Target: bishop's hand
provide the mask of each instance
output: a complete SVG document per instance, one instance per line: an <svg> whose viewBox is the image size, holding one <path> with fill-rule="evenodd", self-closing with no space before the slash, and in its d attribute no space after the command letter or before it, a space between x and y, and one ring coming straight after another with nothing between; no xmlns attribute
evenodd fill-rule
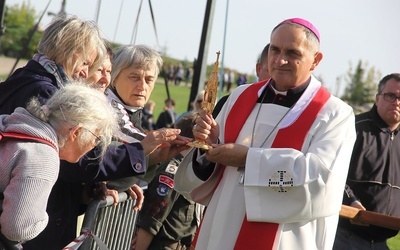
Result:
<svg viewBox="0 0 400 250"><path fill-rule="evenodd" d="M198 141L207 142L205 143L209 145L218 143L219 133L219 126L214 119L211 114L207 114L207 112L203 110L201 110L198 115L199 116L195 119L196 124L193 128L193 134L197 142Z"/></svg>

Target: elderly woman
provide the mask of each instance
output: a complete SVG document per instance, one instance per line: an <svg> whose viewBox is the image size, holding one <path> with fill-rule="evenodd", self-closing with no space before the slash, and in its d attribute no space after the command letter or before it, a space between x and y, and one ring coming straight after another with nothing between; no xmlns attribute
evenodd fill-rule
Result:
<svg viewBox="0 0 400 250"><path fill-rule="evenodd" d="M46 212L46 205L52 188L58 176L60 159L70 162L77 162L83 155L96 146L100 149L99 158L103 155L106 147L110 144L112 135L117 126L113 111L104 95L100 92L80 83L71 83L59 90L42 106L36 97L30 101L26 109L18 108L10 115L0 115L0 131L4 138L0 142L0 191L3 196L0 219L1 231L6 238L13 241L22 242L35 238L46 226L48 222L48 216Z"/></svg>
<svg viewBox="0 0 400 250"><path fill-rule="evenodd" d="M142 109L148 100L151 94L163 63L163 61L159 53L150 47L143 45L130 45L121 47L114 53L114 57L112 62L113 68L111 72L111 82L110 87L105 91L108 98L118 115L119 126L123 134L120 139L124 141L124 138L131 137L141 141L141 145L144 147L156 138L173 136L181 131L178 129L162 129L150 131L145 135L141 126ZM175 141L163 145L149 155L148 164L151 166L170 159L181 151L187 148L185 141L189 139L177 136ZM148 171L145 176L140 178L148 182L152 179L153 171Z"/></svg>
<svg viewBox="0 0 400 250"><path fill-rule="evenodd" d="M107 53L101 64L97 69L98 70L94 70L92 74L88 77L87 82L94 84L94 87L99 89L100 91L105 92L106 89L109 85L111 81L111 75L112 65L111 61L113 57L113 52L111 47L106 42L106 47Z"/></svg>
<svg viewBox="0 0 400 250"><path fill-rule="evenodd" d="M141 113L144 106L149 99L155 85L155 83L163 63L162 59L158 52L147 46L143 45L130 45L120 47L114 54L112 63L113 67L111 74L111 86L105 91L108 98L120 117L119 121L122 131L126 134L136 136L135 134L143 131L141 127Z"/></svg>

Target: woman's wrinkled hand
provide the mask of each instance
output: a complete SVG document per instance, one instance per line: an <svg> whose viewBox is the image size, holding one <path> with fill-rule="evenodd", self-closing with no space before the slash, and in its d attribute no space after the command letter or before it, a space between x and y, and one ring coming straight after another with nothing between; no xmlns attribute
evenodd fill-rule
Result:
<svg viewBox="0 0 400 250"><path fill-rule="evenodd" d="M140 142L143 148L146 155L150 155L151 154L156 150L160 148L166 148L171 146L172 145L182 145L186 144L189 140L190 139L180 136L179 137L180 129L164 128L161 129L155 130L149 132L145 138Z"/></svg>

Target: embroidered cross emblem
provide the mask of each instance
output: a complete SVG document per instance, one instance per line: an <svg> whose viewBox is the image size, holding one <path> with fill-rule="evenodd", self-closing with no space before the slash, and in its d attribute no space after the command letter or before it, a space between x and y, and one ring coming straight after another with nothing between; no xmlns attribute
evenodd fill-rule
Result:
<svg viewBox="0 0 400 250"><path fill-rule="evenodd" d="M274 191L283 192L288 192L293 186L293 179L290 175L286 173L287 172L282 170L272 175L268 182L269 187L271 187Z"/></svg>

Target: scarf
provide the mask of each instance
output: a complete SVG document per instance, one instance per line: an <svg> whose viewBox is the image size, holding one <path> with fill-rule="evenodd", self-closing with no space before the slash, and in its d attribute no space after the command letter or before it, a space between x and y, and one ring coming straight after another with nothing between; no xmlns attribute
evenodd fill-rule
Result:
<svg viewBox="0 0 400 250"><path fill-rule="evenodd" d="M139 140L144 139L145 135L141 126L142 116L142 107L134 107L124 104L122 100L114 90L108 87L105 92L105 93L112 107L117 110L118 118L118 122L123 133L127 134Z"/></svg>
<svg viewBox="0 0 400 250"><path fill-rule="evenodd" d="M65 83L69 81L69 79L64 70L61 66L56 63L43 54L35 54L33 58L33 60L39 63L46 71L54 76L56 80L57 86L59 88L64 87Z"/></svg>

